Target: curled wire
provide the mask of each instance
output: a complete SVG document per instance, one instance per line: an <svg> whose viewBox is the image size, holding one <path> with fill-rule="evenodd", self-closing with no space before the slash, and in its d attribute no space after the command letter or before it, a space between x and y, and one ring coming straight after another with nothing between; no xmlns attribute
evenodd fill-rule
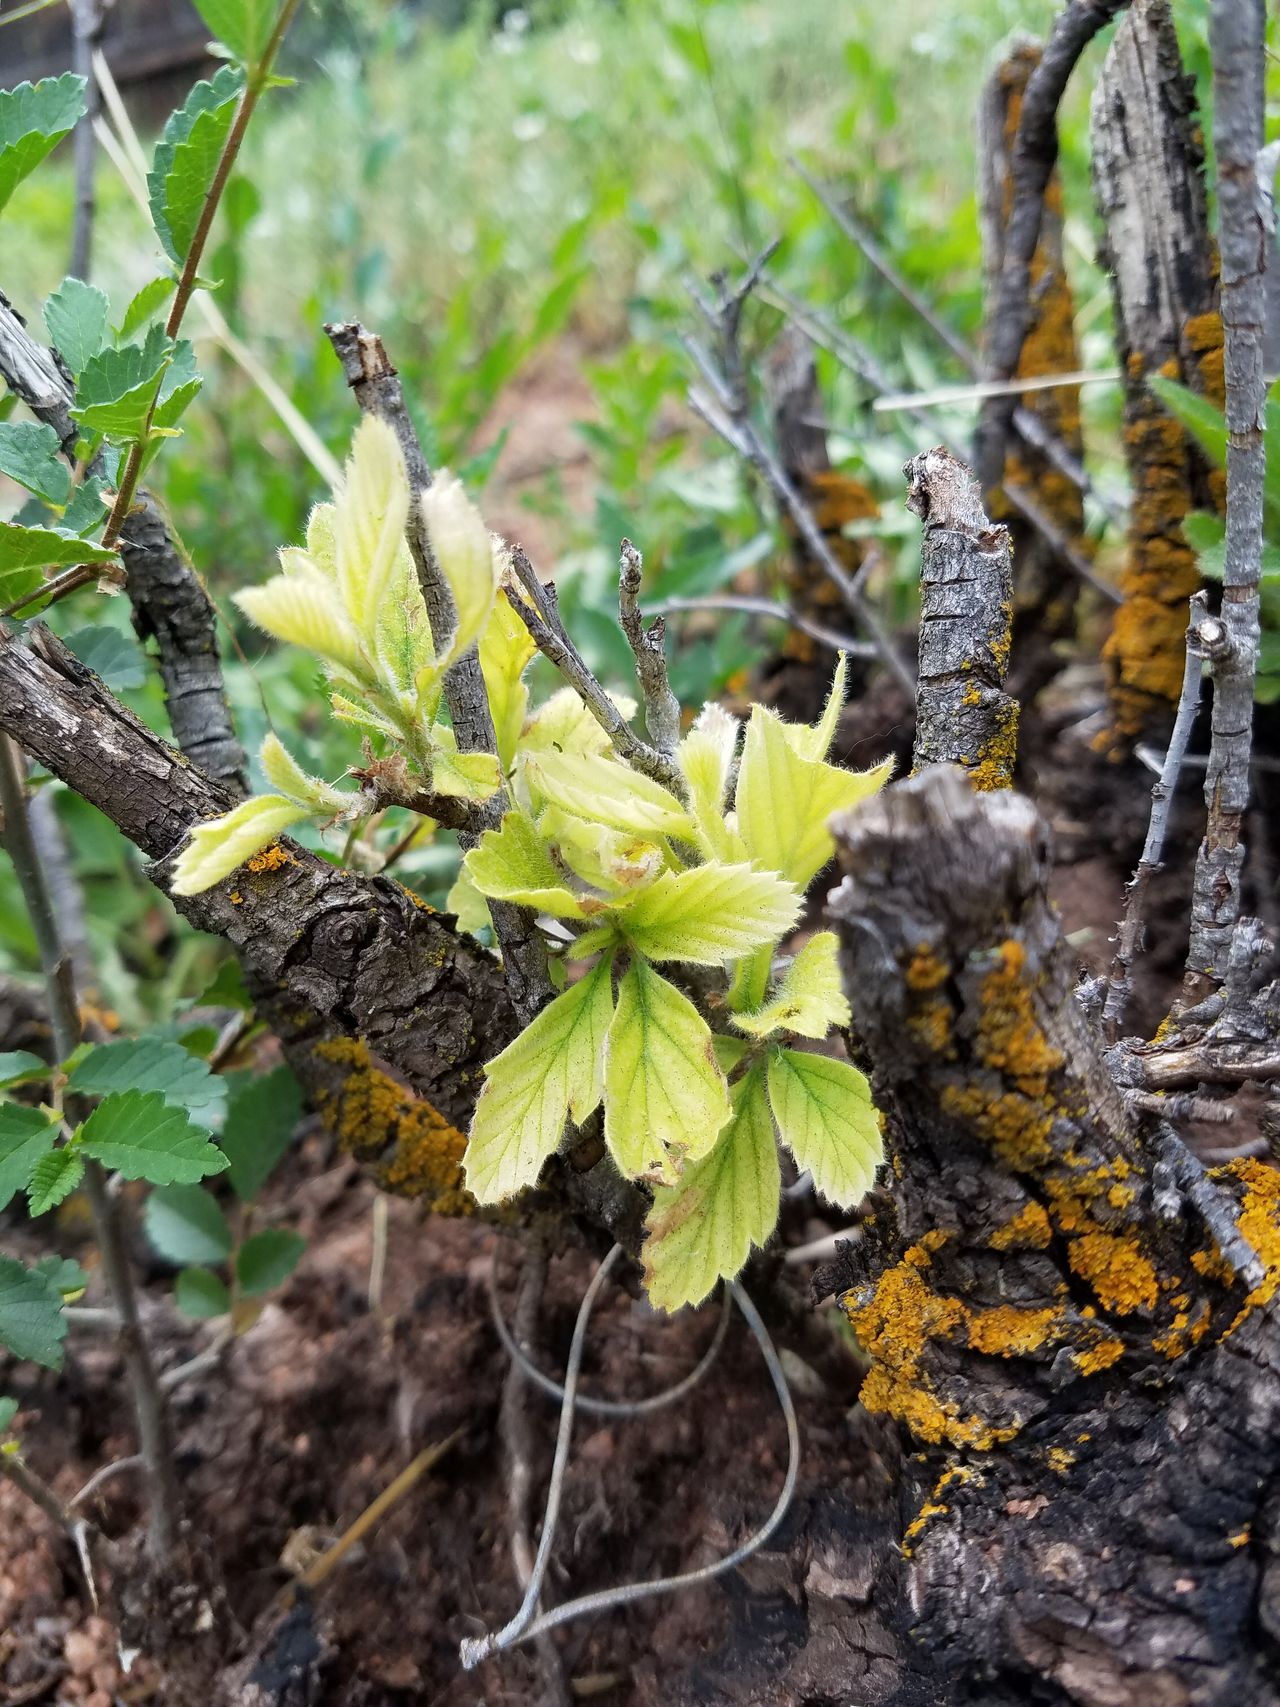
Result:
<svg viewBox="0 0 1280 1707"><path fill-rule="evenodd" d="M798 1480L800 1457L799 1421L779 1358L755 1305L736 1281L727 1288L759 1346L782 1409L788 1437L788 1465L782 1488L768 1519L748 1540L725 1556L702 1568L672 1576L598 1591L571 1600L538 1615L537 1607L557 1524L567 1465L587 1324L604 1281L622 1249L616 1244L604 1259L586 1291L575 1323L566 1372L563 1402L539 1549L520 1609L502 1630L462 1641L459 1652L464 1669L471 1670L493 1654L535 1638L572 1619L635 1603L643 1599L705 1583L741 1564L767 1542L786 1517Z"/></svg>

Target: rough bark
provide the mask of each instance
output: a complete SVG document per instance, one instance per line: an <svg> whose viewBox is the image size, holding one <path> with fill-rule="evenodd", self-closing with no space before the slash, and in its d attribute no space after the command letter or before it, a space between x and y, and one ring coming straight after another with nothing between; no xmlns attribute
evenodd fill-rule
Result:
<svg viewBox="0 0 1280 1707"><path fill-rule="evenodd" d="M1183 68L1168 0L1138 0L1115 34L1095 91L1092 115L1092 156L1096 200L1104 226L1102 261L1112 275L1118 357L1125 374L1125 444L1132 489L1129 546L1120 586L1124 597L1105 648L1112 724L1104 742L1115 755L1123 752L1139 735L1167 736L1181 688L1186 602L1199 586L1198 564L1181 531L1182 520L1193 507L1222 508L1223 482L1146 386L1149 374L1177 379L1221 406L1223 400L1222 333L1217 307L1216 266L1207 224L1203 153L1192 82Z"/></svg>

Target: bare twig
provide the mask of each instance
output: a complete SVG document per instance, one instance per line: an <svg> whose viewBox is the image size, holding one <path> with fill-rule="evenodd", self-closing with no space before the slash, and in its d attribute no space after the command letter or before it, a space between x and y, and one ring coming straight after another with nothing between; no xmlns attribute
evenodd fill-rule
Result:
<svg viewBox="0 0 1280 1707"><path fill-rule="evenodd" d="M789 605L752 595L725 594L694 597L671 597L652 607L655 613L662 615L700 612L738 612L780 622L796 629L836 651L843 651L853 657L870 658L878 656L876 649L871 643L856 639L815 621Z"/></svg>
<svg viewBox="0 0 1280 1707"><path fill-rule="evenodd" d="M117 1476L145 1468L145 1461L139 1453L115 1460L99 1468L72 1497L68 1503L68 1511L87 1501L103 1487Z"/></svg>
<svg viewBox="0 0 1280 1707"><path fill-rule="evenodd" d="M1240 882L1245 850L1241 830L1248 803L1254 692L1260 633L1260 586L1265 458L1262 424L1266 392L1263 340L1266 312L1266 270L1275 226L1271 187L1258 173L1258 157L1263 145L1265 8L1262 0L1217 0L1211 11L1215 149L1217 164L1228 443L1226 537L1221 618L1230 646L1230 655L1214 667L1211 748L1205 783L1207 825L1196 863L1187 965L1189 994L1196 995L1223 977L1229 944L1240 912Z"/></svg>
<svg viewBox="0 0 1280 1707"><path fill-rule="evenodd" d="M665 653L665 621L660 614L647 630L638 604L644 564L641 555L628 539L623 539L620 550L619 606L620 623L635 659L637 676L643 698L646 731L651 742L660 752L669 755L675 751L680 735L680 706L670 688Z"/></svg>
<svg viewBox="0 0 1280 1707"><path fill-rule="evenodd" d="M102 32L104 18L101 0L71 0L73 31L73 70L85 79L85 110L73 133L75 184L75 207L72 250L69 268L70 275L87 281L90 275L92 239L95 210L96 143L94 126L101 104L101 93L94 70L94 50Z"/></svg>

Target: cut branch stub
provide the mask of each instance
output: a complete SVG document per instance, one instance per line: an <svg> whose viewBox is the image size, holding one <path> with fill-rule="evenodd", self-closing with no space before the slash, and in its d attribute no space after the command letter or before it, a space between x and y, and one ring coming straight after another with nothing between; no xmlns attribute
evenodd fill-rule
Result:
<svg viewBox="0 0 1280 1707"><path fill-rule="evenodd" d="M914 766L918 770L935 763L958 763L978 790L1006 788L1011 784L1017 745L1018 705L1002 690L1011 654L1012 587L1009 530L987 519L977 483L966 466L943 447L936 447L907 463L908 507L922 519L921 610Z"/></svg>

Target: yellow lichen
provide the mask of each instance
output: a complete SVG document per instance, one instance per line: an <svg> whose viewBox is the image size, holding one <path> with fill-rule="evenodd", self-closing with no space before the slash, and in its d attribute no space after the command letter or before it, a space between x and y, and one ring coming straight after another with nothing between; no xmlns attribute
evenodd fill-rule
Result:
<svg viewBox="0 0 1280 1707"><path fill-rule="evenodd" d="M295 863L292 857L276 842L246 861L246 870L255 874L276 871L289 864Z"/></svg>
<svg viewBox="0 0 1280 1707"><path fill-rule="evenodd" d="M1072 1270L1089 1284L1103 1308L1118 1315L1155 1309L1159 1290L1155 1267L1133 1239L1102 1232L1089 1232L1074 1238L1070 1243L1068 1257Z"/></svg>
<svg viewBox="0 0 1280 1707"><path fill-rule="evenodd" d="M1052 1233L1048 1215L1042 1205L1030 1200L1012 1219L996 1230L990 1241L992 1248L1001 1252L1025 1248L1044 1250L1048 1245Z"/></svg>
<svg viewBox="0 0 1280 1707"><path fill-rule="evenodd" d="M232 905L239 906L243 904L243 897L239 890L233 890L230 894L229 898Z"/></svg>
<svg viewBox="0 0 1280 1707"><path fill-rule="evenodd" d="M1096 1341L1072 1352L1072 1361L1081 1374L1088 1375L1097 1373L1110 1367L1120 1360L1124 1353L1124 1343L1118 1338L1100 1334ZM1080 1439L1088 1439L1086 1434Z"/></svg>
<svg viewBox="0 0 1280 1707"><path fill-rule="evenodd" d="M905 971L905 980L909 988L918 991L930 991L945 983L949 975L948 965L924 943L919 943Z"/></svg>
<svg viewBox="0 0 1280 1707"><path fill-rule="evenodd" d="M968 1325L970 1348L981 1353L1006 1357L1026 1356L1043 1347L1052 1336L1054 1327L1061 1322L1059 1312L1051 1307L1036 1309L1011 1306L1001 1306L970 1314Z"/></svg>
<svg viewBox="0 0 1280 1707"><path fill-rule="evenodd" d="M1077 1455L1067 1448L1058 1446L1048 1448L1047 1456L1050 1467L1057 1474L1065 1476L1077 1460Z"/></svg>

